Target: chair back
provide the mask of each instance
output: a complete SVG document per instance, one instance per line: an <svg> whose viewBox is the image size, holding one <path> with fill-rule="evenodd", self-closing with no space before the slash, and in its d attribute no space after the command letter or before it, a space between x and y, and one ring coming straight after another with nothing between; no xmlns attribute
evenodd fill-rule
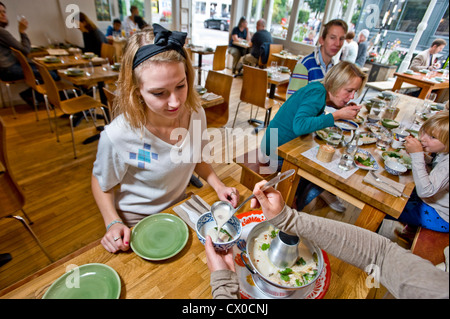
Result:
<svg viewBox="0 0 450 319"><path fill-rule="evenodd" d="M267 71L254 67L243 65L243 79L241 91L240 96L240 100L247 103L255 105L260 107L265 108L265 104L267 95L268 79Z"/></svg>
<svg viewBox="0 0 450 319"><path fill-rule="evenodd" d="M23 70L25 83L33 89L37 91L37 85L35 76L33 71L25 56L20 51L10 47L10 48L17 59L20 63L21 66Z"/></svg>
<svg viewBox="0 0 450 319"><path fill-rule="evenodd" d="M227 124L229 115L229 104L231 88L233 80L232 76L227 74L211 70L208 73L205 84L205 87L209 93L210 92L220 95L224 98L224 103L217 105L211 107L205 108L205 111L207 119L207 127L221 127Z"/></svg>
<svg viewBox="0 0 450 319"><path fill-rule="evenodd" d="M107 99L108 104L109 112L111 118L109 119L110 123L113 119L114 117L114 106L116 95L113 91L110 90L105 87L103 87L103 90Z"/></svg>
<svg viewBox="0 0 450 319"><path fill-rule="evenodd" d="M113 64L115 59L115 48L113 45L105 43L102 43L101 48L101 57L103 58L107 58L110 64Z"/></svg>
<svg viewBox="0 0 450 319"><path fill-rule="evenodd" d="M216 48L213 59L213 63L212 70L224 70L226 66L226 54L228 46L226 45L220 45L216 47Z"/></svg>
<svg viewBox="0 0 450 319"><path fill-rule="evenodd" d="M273 56L272 54L274 53L278 53L282 51L283 49L283 45L281 44L271 44L270 47L268 59L267 64L267 66L271 67L270 66L272 61L279 61L279 58Z"/></svg>
<svg viewBox="0 0 450 319"><path fill-rule="evenodd" d="M61 108L61 103L58 89L56 84L49 72L47 68L43 65L39 63L35 63L43 79L47 97L49 102L55 107Z"/></svg>
<svg viewBox="0 0 450 319"><path fill-rule="evenodd" d="M6 129L3 121L0 117L0 160L1 164L0 179L0 218L7 216L14 213L19 210L24 206L25 202L25 197L22 192L18 185L11 174L9 165L7 157L6 136Z"/></svg>

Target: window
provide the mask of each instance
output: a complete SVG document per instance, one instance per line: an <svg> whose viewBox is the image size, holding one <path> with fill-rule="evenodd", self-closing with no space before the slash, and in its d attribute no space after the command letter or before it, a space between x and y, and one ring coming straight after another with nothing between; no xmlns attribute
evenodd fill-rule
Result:
<svg viewBox="0 0 450 319"><path fill-rule="evenodd" d="M289 27L291 11L292 10L293 0L273 0L272 14L271 29L270 31L273 36L281 38L286 39L288 27Z"/></svg>
<svg viewBox="0 0 450 319"><path fill-rule="evenodd" d="M449 33L449 9L447 6L447 9L444 15L440 21L439 25L435 33L436 36L439 36L448 37Z"/></svg>
<svg viewBox="0 0 450 319"><path fill-rule="evenodd" d="M206 2L196 2L195 5L195 13L200 14L205 14L206 10Z"/></svg>
<svg viewBox="0 0 450 319"><path fill-rule="evenodd" d="M248 23L248 27L251 32L256 32L256 23L259 19L263 17L265 8L266 1L264 0L252 0L252 4L250 13L250 17L251 18L247 19Z"/></svg>

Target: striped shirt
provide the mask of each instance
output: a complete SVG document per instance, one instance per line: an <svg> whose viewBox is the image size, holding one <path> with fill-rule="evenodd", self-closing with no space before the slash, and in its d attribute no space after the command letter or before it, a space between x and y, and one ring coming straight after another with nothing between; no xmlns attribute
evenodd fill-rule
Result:
<svg viewBox="0 0 450 319"><path fill-rule="evenodd" d="M288 87L286 99L287 99L299 89L307 85L308 83L316 81L322 81L325 75L334 64L331 62L327 67L323 61L320 50L320 46L315 48L313 52L305 57L299 62L297 64L292 74Z"/></svg>

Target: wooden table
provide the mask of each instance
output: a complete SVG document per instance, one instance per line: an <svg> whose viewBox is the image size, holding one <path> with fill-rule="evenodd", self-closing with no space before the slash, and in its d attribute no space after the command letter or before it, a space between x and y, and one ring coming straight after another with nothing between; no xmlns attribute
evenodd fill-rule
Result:
<svg viewBox="0 0 450 319"><path fill-rule="evenodd" d="M410 83L422 89L418 97L421 99L425 99L425 98L431 91L435 90L439 90L438 98L442 91L449 88L449 82L448 77L444 82L440 83L436 83L429 80L425 74L418 73L418 74L411 75L403 73L393 73L397 78L392 91L396 92L394 91L401 89L403 82ZM431 77L442 77L442 74L437 72L431 72Z"/></svg>
<svg viewBox="0 0 450 319"><path fill-rule="evenodd" d="M122 286L120 298L132 299L181 298L187 298L206 299L211 298L210 281L210 273L207 267L204 247L197 238L195 232L189 227L189 239L183 250L175 256L167 260L155 262L147 261L139 257L131 250L114 254L107 252L98 240L69 255L5 289L0 292L0 299L40 299L52 283L66 272L66 268L70 265L81 265L89 263L103 263L115 269L118 273L121 279ZM365 284L366 276L364 272L328 254L330 262L331 274L330 285L325 298L330 299L343 299L366 298L369 291ZM211 205L218 199L211 186L207 185L196 193ZM249 190L228 176L223 181L226 185L237 188L241 196L240 202L252 193ZM251 210L248 202L240 212ZM171 208L167 208L163 213L175 214Z"/></svg>
<svg viewBox="0 0 450 319"><path fill-rule="evenodd" d="M94 66L98 66L103 64L106 63L106 59L99 60L95 60L93 61L72 55L68 55L70 56L58 56L58 57L61 61L62 62L53 63L49 63L44 61L45 57L36 57L33 59L41 64L42 64L49 70L56 70L63 69L71 67L80 67L87 66L91 61Z"/></svg>
<svg viewBox="0 0 450 319"><path fill-rule="evenodd" d="M201 76L202 60L202 56L205 55L210 55L215 53L215 51L214 50L210 51L212 50L207 51L206 48L202 47L195 47L197 46L191 47L191 53L197 53L198 55L198 85L201 85Z"/></svg>
<svg viewBox="0 0 450 319"><path fill-rule="evenodd" d="M115 71L111 69L105 69L101 66L92 67L93 73L90 68L84 68L85 73L81 76L70 76L66 74L66 70L57 70L60 77L78 86L89 85L98 85L98 89L100 96L101 102L105 105L107 105L107 99L103 91L104 83L106 81L118 80L119 72Z"/></svg>
<svg viewBox="0 0 450 319"><path fill-rule="evenodd" d="M225 100L224 99L222 96L216 96L218 97L211 100L206 100L202 98L201 99L201 105L203 108L207 108L218 105L224 103Z"/></svg>
<svg viewBox="0 0 450 319"><path fill-rule="evenodd" d="M278 155L285 159L281 172L294 168L298 173L278 185L278 189L282 194L288 205L292 205L299 180L302 177L338 196L344 200L361 209L360 214L355 225L371 230L376 231L386 215L398 218L402 212L407 202L406 198L392 196L362 181L368 171L360 169L347 179L341 177L300 154L319 144L325 143L311 134L307 134L278 147ZM379 150L377 150L375 144L360 146L371 153L377 161L380 167L378 173L405 185L404 194L410 195L414 187L414 183L411 171L399 176L392 176L384 170L384 164ZM415 104L424 102L419 99L400 94L400 101L398 105L400 110L396 118L397 122L410 117L410 114L414 114Z"/></svg>

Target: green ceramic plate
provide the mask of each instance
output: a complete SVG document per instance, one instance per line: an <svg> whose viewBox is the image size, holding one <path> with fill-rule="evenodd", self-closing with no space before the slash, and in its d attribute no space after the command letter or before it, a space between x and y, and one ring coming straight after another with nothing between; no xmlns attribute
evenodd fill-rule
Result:
<svg viewBox="0 0 450 319"><path fill-rule="evenodd" d="M172 257L178 253L183 249L187 242L189 234L187 225L178 217L171 214L160 213L158 214L150 215L139 222L133 229L131 237L131 247L138 256L147 260L163 260Z"/></svg>
<svg viewBox="0 0 450 319"><path fill-rule="evenodd" d="M43 299L118 299L121 292L121 284L120 277L114 269L104 264L93 263L91 264L86 264L75 268L67 272L53 283L43 296Z"/></svg>

